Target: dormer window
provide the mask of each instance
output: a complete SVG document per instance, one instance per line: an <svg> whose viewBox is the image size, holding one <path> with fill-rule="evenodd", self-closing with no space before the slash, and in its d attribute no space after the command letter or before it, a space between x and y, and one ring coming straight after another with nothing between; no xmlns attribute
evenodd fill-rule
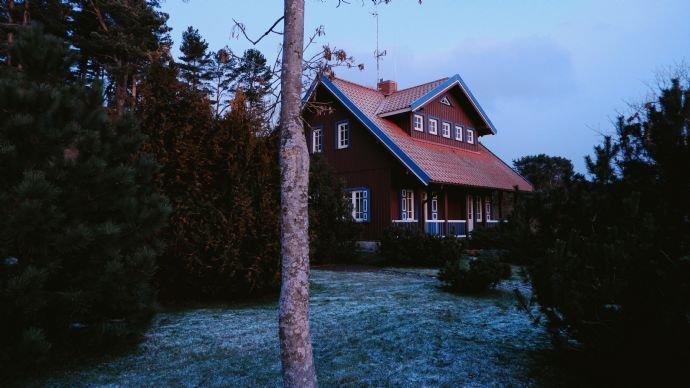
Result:
<svg viewBox="0 0 690 388"><path fill-rule="evenodd" d="M451 105L450 101L447 96L443 96L440 100L440 103L448 106L452 106Z"/></svg>
<svg viewBox="0 0 690 388"><path fill-rule="evenodd" d="M438 133L438 120L436 119L430 118L428 124L428 130L429 134L437 135Z"/></svg>
<svg viewBox="0 0 690 388"><path fill-rule="evenodd" d="M423 128L424 117L422 115L416 114L413 117L413 126L414 130L418 131L423 132L424 129Z"/></svg>
<svg viewBox="0 0 690 388"><path fill-rule="evenodd" d="M349 147L350 134L349 131L349 125L348 121L341 121L336 124L336 132L337 134L336 139L336 143L337 149L344 149Z"/></svg>
<svg viewBox="0 0 690 388"><path fill-rule="evenodd" d="M451 136L451 124L447 122L443 122L442 125L442 136L446 138L450 138Z"/></svg>
<svg viewBox="0 0 690 388"><path fill-rule="evenodd" d="M463 127L459 125L456 125L455 128L455 140L458 141L462 141L463 139Z"/></svg>
<svg viewBox="0 0 690 388"><path fill-rule="evenodd" d="M467 129L467 143L472 144L474 144L474 131L471 129Z"/></svg>

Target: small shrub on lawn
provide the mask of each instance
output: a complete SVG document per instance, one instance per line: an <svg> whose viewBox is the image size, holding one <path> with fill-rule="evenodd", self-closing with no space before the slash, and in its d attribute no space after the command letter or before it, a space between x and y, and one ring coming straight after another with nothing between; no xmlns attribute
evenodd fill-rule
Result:
<svg viewBox="0 0 690 388"><path fill-rule="evenodd" d="M379 252L385 259L386 263L391 264L418 266L439 266L448 261L457 259L462 255L463 243L459 240L455 238L446 238L438 236L430 236L415 229L404 228L397 226L391 226L384 231L384 235L381 241Z"/></svg>
<svg viewBox="0 0 690 388"><path fill-rule="evenodd" d="M473 293L478 293L486 291L495 287L501 279L508 279L511 275L510 265L501 262L497 254L484 254L477 257L472 257L464 255L457 259L452 261L448 261L439 273L438 278L443 282L445 287L452 292Z"/></svg>

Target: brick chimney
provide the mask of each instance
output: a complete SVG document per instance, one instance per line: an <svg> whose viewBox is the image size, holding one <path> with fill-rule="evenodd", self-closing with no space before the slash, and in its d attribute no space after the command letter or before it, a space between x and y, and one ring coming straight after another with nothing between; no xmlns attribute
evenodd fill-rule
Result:
<svg viewBox="0 0 690 388"><path fill-rule="evenodd" d="M392 80L385 80L385 82L382 78L377 85L377 89L381 91L385 96L389 96L397 91L397 82Z"/></svg>

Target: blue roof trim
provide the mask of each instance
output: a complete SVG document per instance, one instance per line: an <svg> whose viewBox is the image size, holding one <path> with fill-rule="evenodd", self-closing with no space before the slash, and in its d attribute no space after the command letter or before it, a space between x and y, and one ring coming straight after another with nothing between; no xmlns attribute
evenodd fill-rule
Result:
<svg viewBox="0 0 690 388"><path fill-rule="evenodd" d="M320 80L327 89L357 117L387 148L392 151L395 156L416 176L417 176L424 185L428 185L431 179L429 175L420 167L396 144L375 124L342 92L326 77L321 77Z"/></svg>
<svg viewBox="0 0 690 388"><path fill-rule="evenodd" d="M317 76L312 82L302 99L301 106L302 110L304 106L309 100L318 83L320 76Z"/></svg>
<svg viewBox="0 0 690 388"><path fill-rule="evenodd" d="M493 124L464 81L458 74L454 75L415 101L410 106L411 110L415 111L434 97L452 86L457 82L459 84L469 97L472 103L477 109L479 111L480 115L494 135L497 131Z"/></svg>

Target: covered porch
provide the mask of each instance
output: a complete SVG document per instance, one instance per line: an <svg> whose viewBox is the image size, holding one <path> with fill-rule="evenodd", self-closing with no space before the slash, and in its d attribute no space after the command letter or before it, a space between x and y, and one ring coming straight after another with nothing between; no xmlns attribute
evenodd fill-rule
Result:
<svg viewBox="0 0 690 388"><path fill-rule="evenodd" d="M516 193L489 189L440 185L413 189L399 188L396 202L392 201L391 216L391 223L399 227L422 231L429 235L467 238L474 230L495 227L502 222L506 222L507 217L513 210Z"/></svg>

